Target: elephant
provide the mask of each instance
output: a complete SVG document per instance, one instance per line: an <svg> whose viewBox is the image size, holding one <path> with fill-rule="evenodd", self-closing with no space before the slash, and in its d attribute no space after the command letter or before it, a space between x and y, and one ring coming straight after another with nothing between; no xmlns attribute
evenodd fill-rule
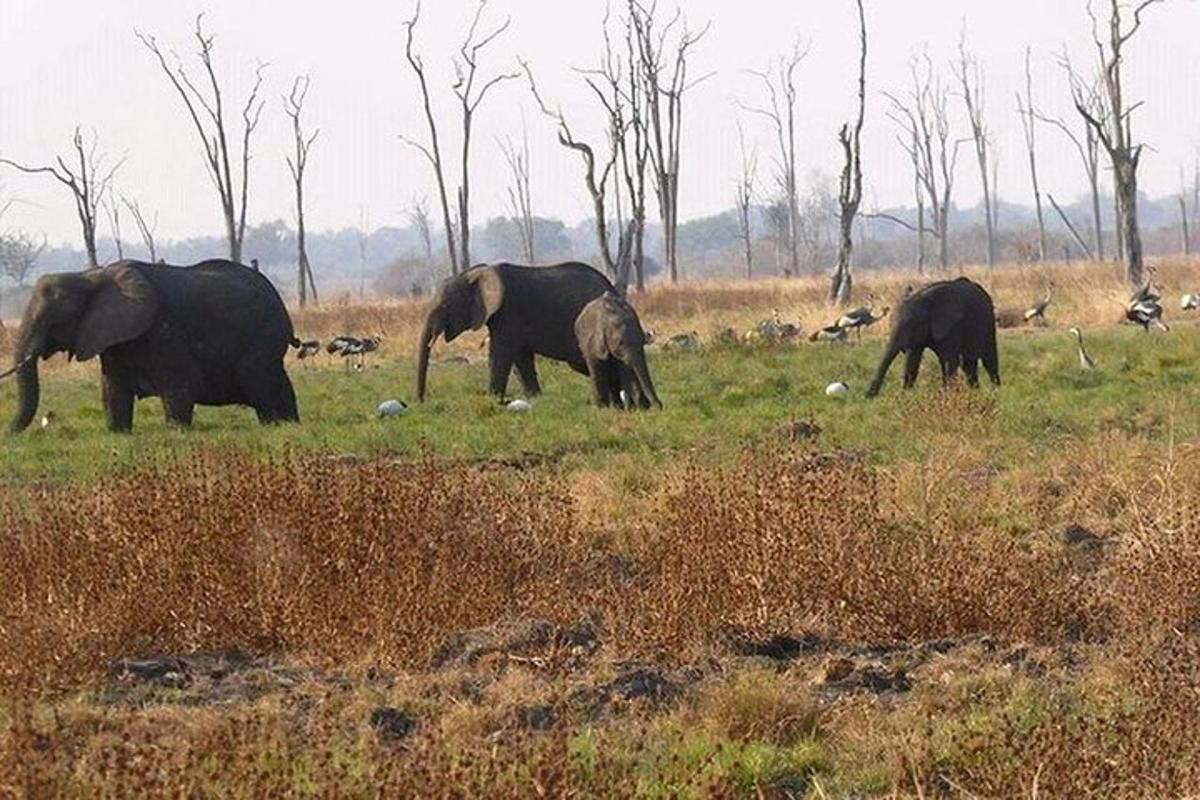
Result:
<svg viewBox="0 0 1200 800"><path fill-rule="evenodd" d="M616 291L612 283L594 268L578 262L545 267L530 267L504 263L476 266L446 280L440 287L426 318L418 345L417 396L423 402L426 395L429 356L432 345L440 335L449 343L467 330L477 330L487 324L491 394L504 398L510 373L515 366L527 397L541 393L534 362L535 354L567 363L574 370L587 376L588 370L575 333L575 322L583 308L596 297Z"/></svg>
<svg viewBox="0 0 1200 800"><path fill-rule="evenodd" d="M890 366L900 352L906 353L904 388L910 388L915 384L924 350L929 347L937 354L941 363L943 382L948 384L962 367L971 386L978 387L978 365L982 362L993 384L999 386L1001 382L997 347L995 313L991 297L981 286L964 277L953 280L934 283L907 295L896 316L890 338L867 393L868 398L877 396Z"/></svg>
<svg viewBox="0 0 1200 800"><path fill-rule="evenodd" d="M123 260L102 268L46 275L38 279L18 331L13 369L18 381L18 409L9 429L14 434L26 429L36 412L40 396L37 361L61 352L82 362L100 356L102 401L110 431L131 431L135 398L160 396L168 424L189 426L195 405L244 405L252 407L263 424L299 420L294 392L282 362L288 347L296 344L291 319L277 291L265 276L232 261L210 260L188 267Z"/></svg>
<svg viewBox="0 0 1200 800"><path fill-rule="evenodd" d="M650 377L644 351L646 337L635 310L624 300L614 293L606 293L586 305L575 322L575 332L593 383L596 403L602 407L615 406L630 408L634 406L663 408Z"/></svg>

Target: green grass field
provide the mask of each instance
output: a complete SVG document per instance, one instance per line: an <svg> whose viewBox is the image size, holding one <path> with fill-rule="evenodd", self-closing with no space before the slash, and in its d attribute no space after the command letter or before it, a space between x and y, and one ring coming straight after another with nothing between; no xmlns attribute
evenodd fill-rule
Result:
<svg viewBox="0 0 1200 800"><path fill-rule="evenodd" d="M43 382L41 413L52 409L57 417L50 428L7 439L0 450L0 473L16 481L97 478L164 453L224 448L262 454L290 451L455 460L498 459L529 453L563 453L566 466L636 465L653 468L684 452L705 454L720 462L744 448L771 441L778 424L795 419L815 421L824 432L821 446L854 447L879 464L924 457L930 441L965 427L976 428L996 467L1010 466L1103 430L1118 429L1164 441L1168 435L1192 439L1200 424L1200 330L1183 324L1169 335L1145 334L1134 328L1111 328L1089 333L1088 345L1101 367L1087 374L1078 369L1073 340L1061 330L1005 332L1001 338L1003 388L998 392L986 387L970 400L968 417L985 410L988 425L947 412L937 390L936 359L928 355L919 389L906 393L899 388L903 360L897 360L880 399L862 397L883 346L879 337L855 344L707 348L696 352L654 352L651 366L667 408L661 413L626 414L591 407L587 380L556 363L539 364L544 392L528 416L510 413L486 395L486 362L433 364L429 402L412 403L414 366L406 357L377 360L360 372L329 365L291 371L303 421L297 426L261 427L246 408L200 408L192 430L167 429L156 398L138 403L133 435L111 435L104 428L95 367L74 368L69 377L52 373ZM373 418L376 403L392 397L412 402L408 415L387 421ZM853 389L846 400L826 398L823 387L841 379ZM0 386L0 414L8 415L16 402L12 382ZM514 374L509 392L520 391Z"/></svg>

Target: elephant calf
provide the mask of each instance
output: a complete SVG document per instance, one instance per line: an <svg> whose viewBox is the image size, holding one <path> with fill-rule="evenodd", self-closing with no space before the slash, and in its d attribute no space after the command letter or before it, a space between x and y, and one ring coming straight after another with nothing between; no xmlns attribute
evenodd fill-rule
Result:
<svg viewBox="0 0 1200 800"><path fill-rule="evenodd" d="M649 373L644 351L646 337L635 311L629 304L614 293L606 293L587 304L576 319L575 333L592 381L597 404L603 407L611 406L648 408L652 405L662 408Z"/></svg>
<svg viewBox="0 0 1200 800"><path fill-rule="evenodd" d="M960 368L965 371L968 382L973 387L978 385L978 366L982 363L993 383L999 387L1000 378L995 315L992 299L985 289L969 279L961 277L955 280L936 282L906 296L897 314L889 341L867 393L868 398L876 396L894 359L902 352L906 354L903 387L910 388L915 384L925 348L933 350L938 355L944 383L950 383Z"/></svg>

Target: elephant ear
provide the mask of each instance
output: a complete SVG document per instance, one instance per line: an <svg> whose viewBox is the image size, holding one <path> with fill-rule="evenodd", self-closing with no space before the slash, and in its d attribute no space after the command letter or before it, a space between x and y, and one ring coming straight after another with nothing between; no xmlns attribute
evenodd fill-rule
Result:
<svg viewBox="0 0 1200 800"><path fill-rule="evenodd" d="M495 314L499 311L502 305L504 296L504 287L503 282L497 270L490 266L474 268L467 276L467 280L475 289L472 304L470 323L471 329L478 330Z"/></svg>
<svg viewBox="0 0 1200 800"><path fill-rule="evenodd" d="M87 361L112 346L135 339L147 332L153 323L160 305L157 294L149 282L133 266L117 265L105 269L96 278L97 284L77 326L72 352L76 360Z"/></svg>
<svg viewBox="0 0 1200 800"><path fill-rule="evenodd" d="M956 326L960 324L965 315L964 307L959 303L940 303L931 310L931 334L935 341L943 339L951 333Z"/></svg>

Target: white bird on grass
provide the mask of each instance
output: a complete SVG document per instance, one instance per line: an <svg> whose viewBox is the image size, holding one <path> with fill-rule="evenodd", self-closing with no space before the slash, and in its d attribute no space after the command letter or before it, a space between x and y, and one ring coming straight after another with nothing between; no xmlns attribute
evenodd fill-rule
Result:
<svg viewBox="0 0 1200 800"><path fill-rule="evenodd" d="M512 413L527 413L531 410L532 406L527 400L519 398L513 400L506 404L505 408Z"/></svg>
<svg viewBox="0 0 1200 800"><path fill-rule="evenodd" d="M826 395L830 397L843 398L847 396L850 390L848 384L840 381L832 383L827 386L825 391Z"/></svg>
<svg viewBox="0 0 1200 800"><path fill-rule="evenodd" d="M1182 295L1180 307L1184 311L1189 311L1200 310L1200 295L1196 294L1185 294Z"/></svg>
<svg viewBox="0 0 1200 800"><path fill-rule="evenodd" d="M402 401L394 399L388 399L379 404L376 411L376 416L381 419L401 416L408 411L408 405Z"/></svg>

